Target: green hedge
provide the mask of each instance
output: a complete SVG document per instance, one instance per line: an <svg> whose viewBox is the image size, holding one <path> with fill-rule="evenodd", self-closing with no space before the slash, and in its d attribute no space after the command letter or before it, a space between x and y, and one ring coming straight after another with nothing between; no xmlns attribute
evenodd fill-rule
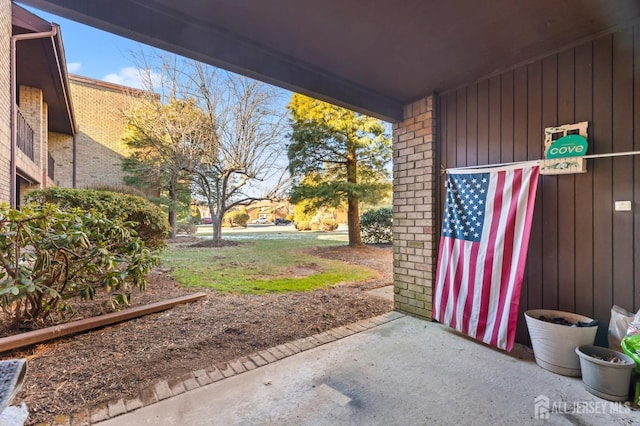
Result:
<svg viewBox="0 0 640 426"><path fill-rule="evenodd" d="M372 210L365 213L360 217L360 227L363 241L367 243L387 243L392 241L392 208L381 208L376 210Z"/></svg>
<svg viewBox="0 0 640 426"><path fill-rule="evenodd" d="M197 227L195 224L188 222L177 222L177 233L184 233L190 235L194 235L197 231Z"/></svg>
<svg viewBox="0 0 640 426"><path fill-rule="evenodd" d="M26 194L25 201L40 204L50 203L55 204L64 209L78 208L88 211L97 211L104 214L106 218L120 223L125 222L134 222L133 228L149 249L156 250L164 247L166 238L170 231L170 227L165 213L157 206L141 197L132 195L103 190L59 188L55 187L41 190L35 190Z"/></svg>

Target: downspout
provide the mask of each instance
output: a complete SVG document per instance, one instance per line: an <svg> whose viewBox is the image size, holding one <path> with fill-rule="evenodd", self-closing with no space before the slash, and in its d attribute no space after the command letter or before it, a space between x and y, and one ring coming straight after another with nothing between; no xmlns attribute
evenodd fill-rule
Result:
<svg viewBox="0 0 640 426"><path fill-rule="evenodd" d="M77 133L73 135L72 150L72 188L74 189L76 188L77 170Z"/></svg>
<svg viewBox="0 0 640 426"><path fill-rule="evenodd" d="M52 39L57 33L57 29L53 26L51 31L35 33L31 33L12 35L11 38L11 98L11 152L10 163L11 167L10 174L10 207L14 209L17 205L16 194L17 172L16 162L17 140L17 98L16 94L17 90L16 61L16 45L18 41L51 37Z"/></svg>

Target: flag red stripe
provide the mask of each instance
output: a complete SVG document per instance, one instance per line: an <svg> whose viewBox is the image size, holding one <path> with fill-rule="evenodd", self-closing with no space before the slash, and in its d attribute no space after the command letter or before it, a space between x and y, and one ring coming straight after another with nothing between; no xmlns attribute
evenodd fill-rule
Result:
<svg viewBox="0 0 640 426"><path fill-rule="evenodd" d="M539 168L535 168L529 171L530 175L527 180L528 184L527 202L525 216L524 231L520 244L517 263L517 269L515 279L515 283L521 283L523 278L529 241L534 207L537 188L537 184L539 172ZM511 310L509 316L507 327L511 332L507 344L506 350L509 351L512 349L515 338L515 334L517 326L519 302L521 291L521 285L516 285L512 294Z"/></svg>
<svg viewBox="0 0 640 426"><path fill-rule="evenodd" d="M469 334L469 324L472 319L471 317L476 284L476 275L475 277L476 270L475 266L478 259L479 243L472 243L469 261L469 270L468 289L463 314L463 318L462 327L459 329L465 334Z"/></svg>
<svg viewBox="0 0 640 426"><path fill-rule="evenodd" d="M522 184L522 170L515 170L512 180L511 189L511 201L508 210L504 238L502 270L502 281L508 285L501 285L497 312L495 315L493 333L489 343L496 345L498 342L502 319L505 308L508 290L512 284L511 279L511 270L513 255L513 247L516 217L520 191Z"/></svg>
<svg viewBox="0 0 640 426"><path fill-rule="evenodd" d="M458 239L454 239L454 245L458 245L457 250L459 254L457 261L457 265L454 276L453 281L453 295L458 296L459 295L462 283L462 278L464 267L464 249L465 241ZM457 297L452 300L452 314L450 324L451 328L457 328Z"/></svg>
<svg viewBox="0 0 640 426"><path fill-rule="evenodd" d="M492 193L487 196L487 202L493 201L493 214L489 217L485 217L485 221L489 219L489 235L484 253L481 253L485 267L481 283L482 295L478 327L476 333L476 337L485 342L485 333L490 320L490 314L489 310L490 300L493 278L494 253L496 248L496 242L500 225L499 219L503 201L504 173L499 171L495 176L496 184L495 192L491 199ZM487 227L487 223L485 222L485 228Z"/></svg>
<svg viewBox="0 0 640 426"><path fill-rule="evenodd" d="M442 273L439 268L444 268L444 276L439 294L441 297L440 303L438 305L435 319L442 322L444 318L444 314L446 310L448 294L449 294L449 262L441 262L446 253L446 259L449 260L451 255L451 251L450 247L452 247L451 240L453 239L446 237L442 237L440 243L440 249L438 265L438 278Z"/></svg>

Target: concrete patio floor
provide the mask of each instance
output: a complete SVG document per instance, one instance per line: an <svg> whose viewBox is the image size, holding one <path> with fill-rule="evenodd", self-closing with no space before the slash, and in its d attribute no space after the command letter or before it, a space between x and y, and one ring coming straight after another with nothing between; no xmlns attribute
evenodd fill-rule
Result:
<svg viewBox="0 0 640 426"><path fill-rule="evenodd" d="M530 351L520 346L511 355L480 344L440 325L405 316L371 329L297 354L267 365L170 398L100 423L101 426L152 425L410 425L488 424L497 425L531 424L576 425L640 424L640 412L597 398L584 390L581 380L553 374L537 366ZM539 409L547 407L552 411L546 420L536 416L534 403L537 396Z"/></svg>

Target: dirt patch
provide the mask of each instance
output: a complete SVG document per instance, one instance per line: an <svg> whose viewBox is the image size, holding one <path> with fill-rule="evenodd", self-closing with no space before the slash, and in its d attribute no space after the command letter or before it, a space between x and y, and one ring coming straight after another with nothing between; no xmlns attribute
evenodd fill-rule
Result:
<svg viewBox="0 0 640 426"><path fill-rule="evenodd" d="M393 284L392 251L391 245L364 245L355 247L343 246L336 246L315 248L311 252L312 254L329 259L341 261L350 264L368 267L376 272L377 276L369 280L359 283L351 287L367 290Z"/></svg>
<svg viewBox="0 0 640 426"><path fill-rule="evenodd" d="M134 396L142 389L152 385L159 380L177 378L189 372L221 365L238 357L390 311L393 307L392 302L369 295L361 290L390 284L392 275L391 249L334 247L315 250L316 255L370 267L380 275L357 287L346 286L309 292L254 296L222 295L206 289L207 297L197 302L116 325L2 354L1 359L28 358L28 371L23 388L14 401L14 405L25 401L30 411L29 424L53 420L60 413L74 413L106 401ZM163 300L202 290L181 288L165 271L157 269L150 275L147 291L133 295L133 305ZM100 314L104 310L94 303L78 304L77 318ZM311 265L304 265L303 269L312 269ZM10 333L0 327L0 333Z"/></svg>
<svg viewBox="0 0 640 426"><path fill-rule="evenodd" d="M243 244L243 242L236 241L230 240L225 240L215 241L211 239L205 239L194 236L188 236L183 235L167 240L168 244L169 244L175 247L186 248L186 247L197 248L220 248L237 246Z"/></svg>
<svg viewBox="0 0 640 426"><path fill-rule="evenodd" d="M194 243L189 245L189 247L198 248L220 248L237 246L243 243L235 241L229 240L225 240L215 241L211 239L200 239L199 242Z"/></svg>
<svg viewBox="0 0 640 426"><path fill-rule="evenodd" d="M284 276L295 278L300 278L307 277L320 272L320 267L316 264L309 264L307 265L303 265L292 268L288 270Z"/></svg>
<svg viewBox="0 0 640 426"><path fill-rule="evenodd" d="M167 240L168 244L174 247L188 247L192 245L201 241L202 239L195 236L186 236L182 235Z"/></svg>

